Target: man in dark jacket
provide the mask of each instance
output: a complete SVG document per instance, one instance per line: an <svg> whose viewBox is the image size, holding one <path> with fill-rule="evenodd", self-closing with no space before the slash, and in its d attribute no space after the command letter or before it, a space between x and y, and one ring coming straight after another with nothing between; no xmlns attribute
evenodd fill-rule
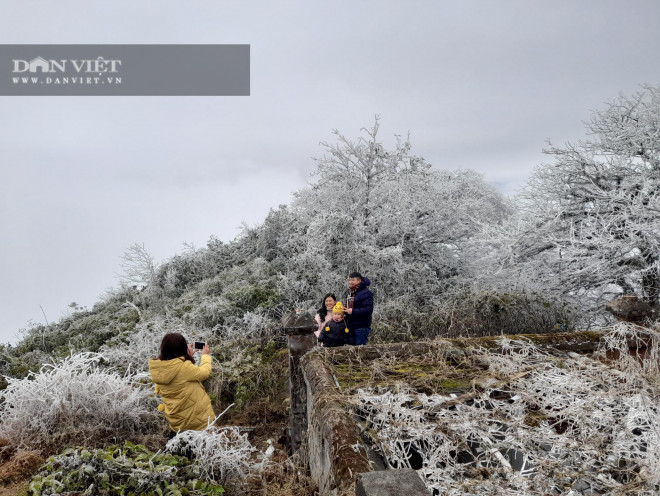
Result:
<svg viewBox="0 0 660 496"><path fill-rule="evenodd" d="M349 276L349 281L350 295L347 307L345 311L348 316L348 327L350 331L349 338L349 344L358 345L363 345L367 344L368 336L371 331L370 327L372 322L373 304L373 294L368 288L370 282L368 278L364 277L358 272L352 272Z"/></svg>

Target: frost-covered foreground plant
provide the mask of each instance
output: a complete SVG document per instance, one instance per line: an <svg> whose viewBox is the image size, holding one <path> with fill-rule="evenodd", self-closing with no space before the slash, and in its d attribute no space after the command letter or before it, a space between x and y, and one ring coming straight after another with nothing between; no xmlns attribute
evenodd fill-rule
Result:
<svg viewBox="0 0 660 496"><path fill-rule="evenodd" d="M57 449L76 443L89 443L96 445L109 439L125 439L138 434L148 434L159 430L161 426L151 391L133 382L131 378L98 366L103 356L95 353L80 353L69 357L59 363L43 366L39 372L32 373L23 379L7 378L8 387L0 393L0 436L8 438L14 445L50 449Z"/></svg>
<svg viewBox="0 0 660 496"><path fill-rule="evenodd" d="M622 323L617 323L605 337L605 346L597 352L597 356L606 358L609 351L617 354L617 368L628 374L630 379L641 375L658 386L660 379L660 323L650 328L642 327L634 324ZM630 351L631 345L633 349L644 349L643 361L637 354Z"/></svg>
<svg viewBox="0 0 660 496"><path fill-rule="evenodd" d="M222 483L243 481L251 475L257 475L267 466L269 457L272 453L272 448L267 449L266 453L260 453L249 441L246 433L241 433L237 427L219 428L211 426L202 431L187 431L180 433L168 442L166 450L172 453L191 453L193 460L193 465L198 471L198 476L205 479Z"/></svg>
<svg viewBox="0 0 660 496"><path fill-rule="evenodd" d="M29 482L27 494L31 496L54 494L101 494L109 496L120 496L134 494L173 496L185 494L192 495L218 495L224 492L222 486L203 481L195 478L188 459L182 456L150 452L143 446L128 442L121 446L112 446L104 450L89 450L82 448L66 449L62 454L49 458L42 471Z"/></svg>
<svg viewBox="0 0 660 496"><path fill-rule="evenodd" d="M627 359L624 372L616 368L616 362L604 362L573 353L548 354L528 342L502 340L497 353L481 350L474 351L482 363L489 364L490 386L455 397L407 392L380 391L375 389L360 390L352 402L375 436L376 445L391 468L411 467L417 469L435 495L592 495L601 494L656 495L660 490L660 413L658 380L648 380L641 360L636 370ZM611 337L610 346L629 338L622 328L617 328L618 337ZM649 349L647 357L656 357L657 350Z"/></svg>

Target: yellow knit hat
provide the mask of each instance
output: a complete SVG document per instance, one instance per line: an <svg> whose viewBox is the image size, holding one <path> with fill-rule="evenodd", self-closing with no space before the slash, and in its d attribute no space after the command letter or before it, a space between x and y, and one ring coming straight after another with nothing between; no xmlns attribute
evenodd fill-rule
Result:
<svg viewBox="0 0 660 496"><path fill-rule="evenodd" d="M332 312L335 313L339 313L343 314L344 312L344 308L341 302L339 301L338 301L333 308Z"/></svg>

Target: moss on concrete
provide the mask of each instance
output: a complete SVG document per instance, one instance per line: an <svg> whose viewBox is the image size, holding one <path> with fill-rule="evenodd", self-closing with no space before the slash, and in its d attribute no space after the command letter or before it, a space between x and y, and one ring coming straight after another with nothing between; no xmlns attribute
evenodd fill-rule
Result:
<svg viewBox="0 0 660 496"><path fill-rule="evenodd" d="M342 390L346 392L360 388L373 387L397 388L404 385L418 391L429 394L438 393L462 392L471 389L472 380L479 371L460 367L451 366L449 362L434 363L413 360L409 361L398 361L392 365L379 363L375 368L373 362L359 363L360 362L336 363L334 369L335 376Z"/></svg>

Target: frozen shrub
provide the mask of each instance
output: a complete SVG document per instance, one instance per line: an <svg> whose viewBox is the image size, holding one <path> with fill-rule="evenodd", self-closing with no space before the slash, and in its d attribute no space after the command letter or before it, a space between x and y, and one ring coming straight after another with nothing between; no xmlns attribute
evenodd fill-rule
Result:
<svg viewBox="0 0 660 496"><path fill-rule="evenodd" d="M597 353L599 357L606 358L608 353L615 353L618 357L617 362L617 368L627 374L626 379L631 380L639 376L644 376L644 378L657 384L660 373L660 323L656 323L651 327L641 327L637 325L623 322L615 324L605 338L606 345ZM644 349L643 360L640 360L639 353L632 354L630 350L631 343L634 349Z"/></svg>
<svg viewBox="0 0 660 496"><path fill-rule="evenodd" d="M452 337L461 336L487 336L509 334L542 333L572 330L578 319L578 310L564 301L550 299L539 293L522 290L505 290L489 289L481 291L456 288L437 299L434 311L441 321L447 335Z"/></svg>
<svg viewBox="0 0 660 496"><path fill-rule="evenodd" d="M113 366L119 367L124 370L135 372L146 372L148 369L148 360L158 355L161 341L165 333L161 329L155 322L150 322L145 324L139 324L134 332L127 337L125 343L119 344L112 342L105 345L101 350L106 361Z"/></svg>
<svg viewBox="0 0 660 496"><path fill-rule="evenodd" d="M241 338L259 339L270 338L281 328L281 324L274 319L262 313L248 311L241 317L234 317L226 319L225 324L215 328L215 333L219 336L226 339Z"/></svg>
<svg viewBox="0 0 660 496"><path fill-rule="evenodd" d="M215 276L217 277L202 280L198 285L198 290L202 296L221 296L223 291L223 286L224 286L222 278Z"/></svg>
<svg viewBox="0 0 660 496"><path fill-rule="evenodd" d="M209 328L222 324L236 312L232 304L222 297L212 296L205 296L200 299L196 297L190 301L183 300L184 304L178 306L177 310L180 314L187 324L198 327Z"/></svg>
<svg viewBox="0 0 660 496"><path fill-rule="evenodd" d="M261 454L261 461L257 461L254 455L258 450L251 445L246 433L241 433L237 427L216 428L212 425L201 431L187 431L180 433L167 443L167 451L175 453L180 452L189 452L193 458L193 466L199 471L198 476L205 479L221 483L244 481L250 475L259 473L267 463L274 449L270 448L265 453Z"/></svg>
<svg viewBox="0 0 660 496"><path fill-rule="evenodd" d="M213 347L214 371L210 378L204 385L215 406L231 402L236 404L235 412L240 412L241 418L249 418L251 422L279 422L288 416L288 407L282 403L288 395L288 351L282 343L271 340L255 341L247 340L222 340Z"/></svg>
<svg viewBox="0 0 660 496"><path fill-rule="evenodd" d="M258 283L234 287L224 292L224 297L230 301L238 311L238 314L245 312L269 308L277 304L280 300L280 295L277 289L273 283L269 281L259 281Z"/></svg>
<svg viewBox="0 0 660 496"><path fill-rule="evenodd" d="M49 458L42 472L33 478L29 484L27 494L33 496L59 493L70 494L98 494L110 496L118 496L128 494L157 494L174 496L183 494L194 495L213 495L222 494L225 490L220 486L194 478L194 471L186 457L150 452L143 446L127 442L122 446L112 446L104 450L88 450L83 448L67 449L62 454Z"/></svg>
<svg viewBox="0 0 660 496"><path fill-rule="evenodd" d="M39 372L30 374L24 379L8 378L8 387L0 393L0 435L18 446L43 448L49 450L76 443L100 444L109 439L122 439L157 431L161 425L157 412L154 398L150 391L134 383L132 378L98 367L103 355L92 353L80 353L69 357L59 363L43 366Z"/></svg>
<svg viewBox="0 0 660 496"><path fill-rule="evenodd" d="M148 360L155 357L159 354L160 345L164 335L171 332L182 333L189 343L197 340L208 341L210 331L193 331L179 319L158 319L137 325L135 331L126 337L124 343L109 342L101 351L106 362L127 371L146 373L148 369Z"/></svg>
<svg viewBox="0 0 660 496"><path fill-rule="evenodd" d="M251 312L246 312L243 317L243 321L246 327L246 335L253 338L266 337L270 336L274 334L273 329L279 327L273 321L266 316L262 314Z"/></svg>

